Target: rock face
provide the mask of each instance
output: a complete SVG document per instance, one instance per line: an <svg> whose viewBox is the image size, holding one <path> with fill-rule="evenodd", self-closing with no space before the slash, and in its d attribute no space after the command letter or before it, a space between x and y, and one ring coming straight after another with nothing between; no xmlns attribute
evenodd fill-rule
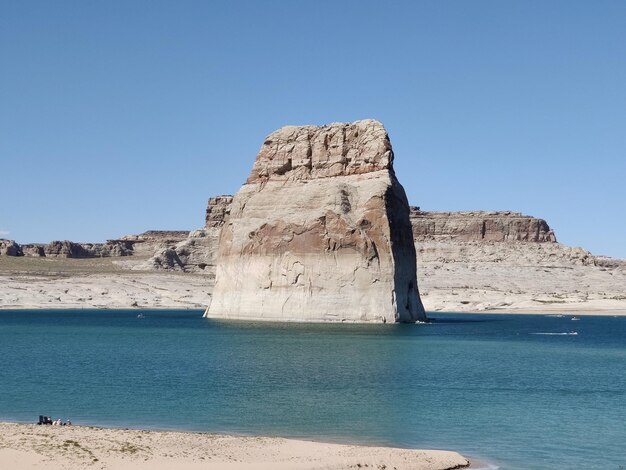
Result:
<svg viewBox="0 0 626 470"><path fill-rule="evenodd" d="M128 256L132 254L133 248L132 243L121 240L111 240L104 243L77 243L69 241L53 241L47 244L27 244L19 245L14 242L5 249L3 247L3 240L0 240L0 255L15 256L43 257L62 258L85 258L108 257Z"/></svg>
<svg viewBox="0 0 626 470"><path fill-rule="evenodd" d="M24 256L33 257L45 257L44 248L45 244L21 244L22 251Z"/></svg>
<svg viewBox="0 0 626 470"><path fill-rule="evenodd" d="M137 235L127 235L120 238L120 240L131 241L147 242L156 241L164 241L179 240L188 237L190 231L170 230L149 230Z"/></svg>
<svg viewBox="0 0 626 470"><path fill-rule="evenodd" d="M164 251L185 240L190 235L190 231L156 230L150 230L139 234L133 234L124 236L117 240L111 240L108 242L122 242L130 245L132 255L141 257L146 256L152 256L157 257L164 253ZM167 268L169 261L174 261L173 257L165 253L166 258L157 261L153 264L147 263L137 267L139 269L156 269ZM170 267L174 268L178 266L175 261Z"/></svg>
<svg viewBox="0 0 626 470"><path fill-rule="evenodd" d="M53 241L43 246L44 252L44 256L48 257L71 258L86 258L90 257L89 251L82 246L81 244L72 242L65 240L67 241Z"/></svg>
<svg viewBox="0 0 626 470"><path fill-rule="evenodd" d="M169 246L160 248L147 262L137 265L135 269L147 269L168 270L207 274L212 281L215 276L215 263L217 251L220 228L214 228L212 229L201 229L192 231L187 238Z"/></svg>
<svg viewBox="0 0 626 470"><path fill-rule="evenodd" d="M410 216L414 239L418 241L446 241L450 240L465 241L488 241L505 242L515 241L538 242L556 242L556 236L544 220L512 212L467 211L463 212L426 212L412 206Z"/></svg>
<svg viewBox="0 0 626 470"><path fill-rule="evenodd" d="M216 283L211 304L205 313L207 317L299 321L390 321L413 322L426 319L417 286L415 252L406 196L393 171L393 152L385 129L378 121L366 120L349 124L339 123L323 126L285 127L271 134L263 143L247 182L234 197L230 206L230 214L222 229L219 241Z"/></svg>
<svg viewBox="0 0 626 470"><path fill-rule="evenodd" d="M206 211L205 224L204 228L187 232L160 232L154 231L146 232L140 235L136 235L138 242L146 242L150 236L153 241L156 233L161 235L155 238L161 241L157 245L151 245L156 251L147 261L133 264L131 269L144 270L152 270L150 269L188 272L207 275L210 281L215 280L215 268L219 238L222 227L227 219L230 212L230 206L233 200L233 196L217 196L209 198Z"/></svg>
<svg viewBox="0 0 626 470"><path fill-rule="evenodd" d="M136 265L136 269L150 269L179 271L206 274L212 282L215 277L215 269L219 237L222 228L229 215L233 196L217 196L209 198L206 211L205 224L204 228L189 232L187 237L172 244L173 240L166 246L161 246L147 262Z"/></svg>
<svg viewBox="0 0 626 470"><path fill-rule="evenodd" d="M11 256L22 256L23 254L21 247L14 240L0 239L0 255Z"/></svg>
<svg viewBox="0 0 626 470"><path fill-rule="evenodd" d="M205 227L208 228L222 227L224 224L230 213L230 206L233 200L233 196L229 195L218 196L209 198L206 211L205 223Z"/></svg>

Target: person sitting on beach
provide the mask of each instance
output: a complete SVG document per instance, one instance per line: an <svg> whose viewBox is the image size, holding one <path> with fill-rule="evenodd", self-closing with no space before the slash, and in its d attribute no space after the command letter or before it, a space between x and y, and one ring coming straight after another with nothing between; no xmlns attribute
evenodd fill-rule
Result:
<svg viewBox="0 0 626 470"><path fill-rule="evenodd" d="M68 418L65 423L65 425L71 426L72 424L69 418Z"/></svg>

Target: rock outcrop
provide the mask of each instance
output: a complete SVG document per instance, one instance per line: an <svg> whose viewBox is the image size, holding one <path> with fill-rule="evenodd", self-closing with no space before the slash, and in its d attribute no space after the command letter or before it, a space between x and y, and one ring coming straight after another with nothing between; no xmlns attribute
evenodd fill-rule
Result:
<svg viewBox="0 0 626 470"><path fill-rule="evenodd" d="M145 256L156 257L161 255L166 250L187 239L190 234L190 231L174 230L149 230L140 234L133 234L124 236L117 240L111 240L108 242L124 242L130 244L132 251L132 255L141 257ZM167 258L162 258L163 263L158 261L154 263L141 263L138 269L157 269L166 268L171 265L167 259L173 261L174 259L171 255L166 255ZM174 262L171 266L173 268L179 265Z"/></svg>
<svg viewBox="0 0 626 470"><path fill-rule="evenodd" d="M556 242L556 236L544 220L528 216L515 212L475 211L453 212L427 212L412 206L410 216L414 239L418 241L427 241L431 240L440 241L454 240L463 241L489 241L506 242L515 241L538 242Z"/></svg>
<svg viewBox="0 0 626 470"><path fill-rule="evenodd" d="M63 241L53 241L47 244L27 244L19 245L15 242L5 250L2 247L2 242L0 239L0 255L15 256L43 257L60 258L88 258L130 256L133 251L133 246L132 242L120 240L111 240L104 243L78 243L65 240Z"/></svg>
<svg viewBox="0 0 626 470"><path fill-rule="evenodd" d="M21 247L23 256L34 257L44 257L45 255L44 248L45 244L35 244L32 243L28 244L22 244Z"/></svg>
<svg viewBox="0 0 626 470"><path fill-rule="evenodd" d="M417 288L415 254L406 196L393 171L393 152L385 129L378 121L366 120L349 124L339 123L323 126L285 127L271 134L263 144L246 183L231 201L229 217L222 228L219 243L216 283L211 303L205 315L209 317L274 320L313 321L392 321L413 322L426 319Z"/></svg>
<svg viewBox="0 0 626 470"><path fill-rule="evenodd" d="M165 241L180 240L188 237L190 231L174 230L149 230L140 234L127 235L120 238L120 240L129 241L149 242L158 241Z"/></svg>
<svg viewBox="0 0 626 470"><path fill-rule="evenodd" d="M47 257L72 258L86 258L91 257L88 250L80 244L65 240L66 241L53 241L43 246L44 256Z"/></svg>
<svg viewBox="0 0 626 470"><path fill-rule="evenodd" d="M230 213L230 209L233 199L233 195L223 195L209 198L206 211L205 224L206 229L219 227L220 229L224 224Z"/></svg>
<svg viewBox="0 0 626 470"><path fill-rule="evenodd" d="M220 228L202 229L192 231L187 238L174 244L159 248L149 260L136 266L135 269L147 269L168 270L207 274L211 280L215 278L215 264Z"/></svg>
<svg viewBox="0 0 626 470"><path fill-rule="evenodd" d="M11 256L22 256L23 254L21 247L14 240L0 239L0 255Z"/></svg>
<svg viewBox="0 0 626 470"><path fill-rule="evenodd" d="M233 196L217 196L209 198L206 211L204 228L188 232L186 239L170 240L167 246L160 246L151 258L146 262L135 265L135 269L146 269L169 270L206 274L210 280L214 280L219 236L222 228L229 215Z"/></svg>

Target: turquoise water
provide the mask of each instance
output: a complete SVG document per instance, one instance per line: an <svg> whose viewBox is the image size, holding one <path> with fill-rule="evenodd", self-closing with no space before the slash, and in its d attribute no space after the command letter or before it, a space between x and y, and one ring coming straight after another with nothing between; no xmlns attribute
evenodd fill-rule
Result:
<svg viewBox="0 0 626 470"><path fill-rule="evenodd" d="M0 311L0 420L34 422L39 414L72 419L74 423L284 436L409 447L446 448L486 459L504 469L619 469L626 466L626 318L581 317L580 321L543 316L432 314L435 322L427 325L317 325L220 322L201 319L202 312L148 311L140 319L134 311ZM575 330L577 335L536 334L563 333Z"/></svg>

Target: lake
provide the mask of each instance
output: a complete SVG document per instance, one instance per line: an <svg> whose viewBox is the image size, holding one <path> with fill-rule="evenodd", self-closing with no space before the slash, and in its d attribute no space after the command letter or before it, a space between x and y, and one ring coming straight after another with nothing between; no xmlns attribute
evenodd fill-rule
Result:
<svg viewBox="0 0 626 470"><path fill-rule="evenodd" d="M286 436L340 442L448 449L486 460L502 469L620 469L626 466L626 318L581 316L576 322L570 316L430 314L433 323L413 325L293 324L228 322L203 319L201 311L143 311L140 319L137 311L41 310L33 311L0 311L0 420L35 422L40 414L72 420L75 424Z"/></svg>

